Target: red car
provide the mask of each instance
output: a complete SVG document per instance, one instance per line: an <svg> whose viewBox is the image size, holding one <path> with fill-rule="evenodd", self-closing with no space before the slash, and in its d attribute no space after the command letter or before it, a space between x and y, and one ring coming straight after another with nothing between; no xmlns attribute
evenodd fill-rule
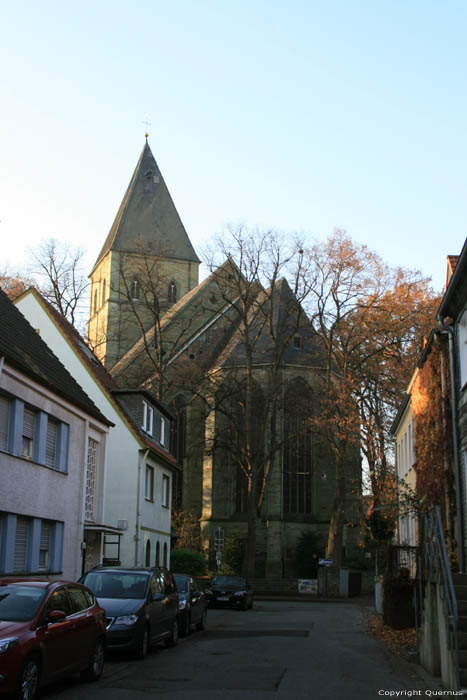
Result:
<svg viewBox="0 0 467 700"><path fill-rule="evenodd" d="M105 612L97 603L93 594L88 588L78 583L57 581L35 580L0 579L0 692L11 693L20 700L32 700L39 686L71 673L80 672L85 680L98 680L103 670L105 646Z"/></svg>

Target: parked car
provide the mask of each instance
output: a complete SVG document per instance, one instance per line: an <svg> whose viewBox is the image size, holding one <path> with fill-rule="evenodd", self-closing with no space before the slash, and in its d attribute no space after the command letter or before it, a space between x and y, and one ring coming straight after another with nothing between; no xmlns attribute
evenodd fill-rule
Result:
<svg viewBox="0 0 467 700"><path fill-rule="evenodd" d="M11 693L20 700L32 700L38 687L58 678L76 672L81 672L83 679L94 681L99 679L103 671L106 633L105 626L105 612L97 603L93 594L89 589L77 583L41 580L22 580L6 578L0 580L0 692Z"/></svg>
<svg viewBox="0 0 467 700"><path fill-rule="evenodd" d="M253 591L246 579L240 576L230 575L217 575L212 580L210 584L205 591L208 598L208 602L210 606L218 606L240 608L244 610L251 609L253 605Z"/></svg>
<svg viewBox="0 0 467 700"><path fill-rule="evenodd" d="M99 603L106 610L107 644L108 650L129 650L139 658L144 658L151 644L163 640L169 646L175 645L178 640L179 629L178 616L179 606L177 590L173 576L167 569L158 567L152 568L97 567L84 575L81 580L93 591Z"/></svg>
<svg viewBox="0 0 467 700"><path fill-rule="evenodd" d="M196 625L198 630L204 630L206 626L207 616L207 599L203 591L200 590L194 578L188 575L173 573L177 588L179 600L179 614L180 636L187 636L190 630L192 625Z"/></svg>

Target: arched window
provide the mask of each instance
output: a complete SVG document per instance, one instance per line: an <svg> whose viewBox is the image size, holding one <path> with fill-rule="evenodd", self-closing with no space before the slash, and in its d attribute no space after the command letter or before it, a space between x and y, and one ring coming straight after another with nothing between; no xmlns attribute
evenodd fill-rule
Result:
<svg viewBox="0 0 467 700"><path fill-rule="evenodd" d="M151 545L149 539L146 544L146 549L145 564L147 567L151 566L151 561L150 563L151 555Z"/></svg>
<svg viewBox="0 0 467 700"><path fill-rule="evenodd" d="M312 435L307 420L312 414L312 394L306 382L301 379L297 379L289 385L284 397L284 435L283 458L283 508L285 513L298 514L312 514L312 482L313 474Z"/></svg>
<svg viewBox="0 0 467 700"><path fill-rule="evenodd" d="M102 295L101 304L103 305L106 298L106 281L104 278L102 285Z"/></svg>
<svg viewBox="0 0 467 700"><path fill-rule="evenodd" d="M97 310L98 298L98 293L97 284L94 291L94 298L93 311L95 314Z"/></svg>
<svg viewBox="0 0 467 700"><path fill-rule="evenodd" d="M169 303L175 303L177 300L177 291L176 284L173 280L169 283L168 290L168 299Z"/></svg>
<svg viewBox="0 0 467 700"><path fill-rule="evenodd" d="M155 566L159 566L160 564L160 543L161 542L157 541L156 547Z"/></svg>
<svg viewBox="0 0 467 700"><path fill-rule="evenodd" d="M167 567L167 558L168 552L167 543L164 543L163 554L163 566L166 567Z"/></svg>
<svg viewBox="0 0 467 700"><path fill-rule="evenodd" d="M130 297L132 301L139 301L140 299L140 288L139 281L135 278L134 278L131 283L130 288Z"/></svg>

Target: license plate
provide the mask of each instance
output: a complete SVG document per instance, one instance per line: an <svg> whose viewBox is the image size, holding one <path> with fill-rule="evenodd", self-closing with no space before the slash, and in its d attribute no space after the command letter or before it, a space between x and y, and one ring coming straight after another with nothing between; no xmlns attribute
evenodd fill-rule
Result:
<svg viewBox="0 0 467 700"><path fill-rule="evenodd" d="M217 597L217 600L220 601L228 601L229 599L229 597L225 596L221 596Z"/></svg>

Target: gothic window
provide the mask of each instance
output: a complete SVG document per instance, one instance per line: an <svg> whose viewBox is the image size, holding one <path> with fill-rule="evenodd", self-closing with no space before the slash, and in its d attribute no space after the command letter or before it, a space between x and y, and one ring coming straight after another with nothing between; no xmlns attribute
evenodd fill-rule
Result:
<svg viewBox="0 0 467 700"><path fill-rule="evenodd" d="M312 438L311 431L307 423L307 419L311 414L311 406L312 396L307 384L302 380L296 380L289 387L285 395L284 406L284 436L283 459L283 507L285 513L294 514L312 514L312 478L313 474L312 451Z"/></svg>
<svg viewBox="0 0 467 700"><path fill-rule="evenodd" d="M159 566L160 564L160 543L161 542L157 541L156 547L155 566Z"/></svg>
<svg viewBox="0 0 467 700"><path fill-rule="evenodd" d="M106 280L104 279L102 283L102 292L101 305L103 305L105 301L106 297Z"/></svg>
<svg viewBox="0 0 467 700"><path fill-rule="evenodd" d="M167 543L164 543L163 552L163 566L166 567L167 567L168 552Z"/></svg>
<svg viewBox="0 0 467 700"><path fill-rule="evenodd" d="M97 286L96 284L94 291L94 297L93 308L93 312L96 313L98 304L98 291Z"/></svg>
<svg viewBox="0 0 467 700"><path fill-rule="evenodd" d="M132 301L136 302L140 300L140 288L139 281L135 278L134 278L131 283L130 288L130 296Z"/></svg>
<svg viewBox="0 0 467 700"><path fill-rule="evenodd" d="M146 544L145 561L145 566L150 568L151 564L151 545L149 539Z"/></svg>
<svg viewBox="0 0 467 700"><path fill-rule="evenodd" d="M168 290L168 299L169 303L175 303L177 300L177 291L176 284L173 280L169 283Z"/></svg>

